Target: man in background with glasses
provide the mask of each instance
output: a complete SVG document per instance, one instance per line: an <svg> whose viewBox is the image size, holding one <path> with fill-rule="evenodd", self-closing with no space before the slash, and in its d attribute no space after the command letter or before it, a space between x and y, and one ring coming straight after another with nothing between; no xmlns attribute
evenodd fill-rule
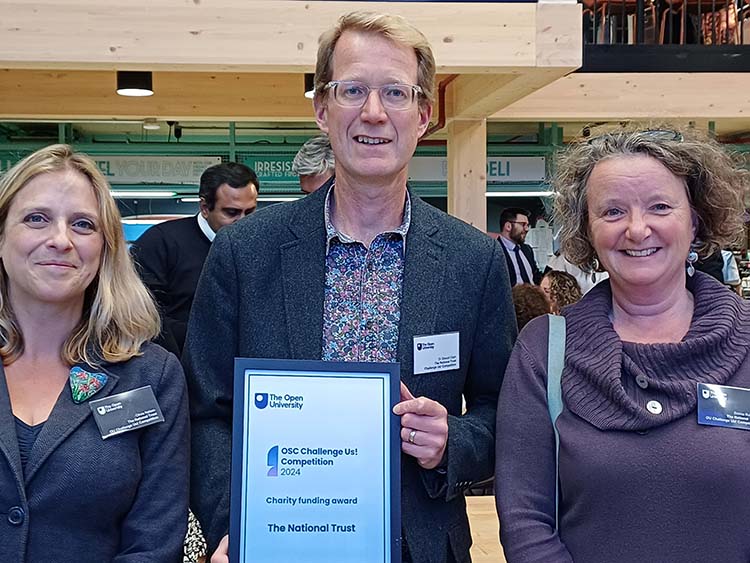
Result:
<svg viewBox="0 0 750 563"><path fill-rule="evenodd" d="M435 63L426 37L400 17L363 13L346 14L320 40L316 70L315 116L320 129L328 134L335 157L335 176L314 193L295 202L263 209L250 219L218 234L199 284L184 360L190 385L193 419L193 505L203 524L210 546L214 548L228 529L230 448L233 360L234 356L401 363L401 401L393 410L401 419L403 560L409 562L451 562L468 560L471 541L463 491L493 473L495 417L498 392L516 331L504 256L498 243L477 230L421 201L407 186L408 165L432 115ZM421 339L434 339L450 362L430 370ZM225 538L218 552L227 550Z"/></svg>
<svg viewBox="0 0 750 563"><path fill-rule="evenodd" d="M511 286L526 283L540 284L542 276L535 260L532 247L524 242L530 227L529 212L520 208L507 208L500 214L500 225L501 231L498 239L504 252Z"/></svg>

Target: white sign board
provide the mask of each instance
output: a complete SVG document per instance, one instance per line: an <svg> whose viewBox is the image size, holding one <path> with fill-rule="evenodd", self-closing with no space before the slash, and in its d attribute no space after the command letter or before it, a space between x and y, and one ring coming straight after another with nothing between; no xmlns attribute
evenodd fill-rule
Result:
<svg viewBox="0 0 750 563"><path fill-rule="evenodd" d="M546 178L546 164L545 157L511 156L487 157L487 183L544 182ZM447 180L447 157L435 157L417 156L412 158L409 167L409 180L413 182L443 182Z"/></svg>
<svg viewBox="0 0 750 563"><path fill-rule="evenodd" d="M189 156L110 156L94 155L92 157L100 170L111 184L199 184L200 176L206 168L221 163L221 157Z"/></svg>

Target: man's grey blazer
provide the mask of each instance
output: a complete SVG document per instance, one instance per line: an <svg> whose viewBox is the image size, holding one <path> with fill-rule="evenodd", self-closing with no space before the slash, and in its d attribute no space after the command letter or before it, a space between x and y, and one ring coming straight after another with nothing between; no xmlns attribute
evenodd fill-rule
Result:
<svg viewBox="0 0 750 563"><path fill-rule="evenodd" d="M516 332L505 260L499 244L474 228L430 206L411 193L412 217L406 241L398 348L401 378L415 396L426 396L444 405L450 417L445 471L423 470L411 456L402 455L402 525L414 562L468 561L471 540L462 492L474 482L492 476L494 465L494 427L498 392ZM233 357L320 359L322 349L326 238L323 206L330 182L316 192L296 202L268 207L219 232L207 259L193 305L183 361L187 375L191 402L193 455L191 505L201 521L211 550L228 530ZM459 370L418 375L413 374L413 338L417 336L459 331ZM462 394L468 410L462 415Z"/></svg>

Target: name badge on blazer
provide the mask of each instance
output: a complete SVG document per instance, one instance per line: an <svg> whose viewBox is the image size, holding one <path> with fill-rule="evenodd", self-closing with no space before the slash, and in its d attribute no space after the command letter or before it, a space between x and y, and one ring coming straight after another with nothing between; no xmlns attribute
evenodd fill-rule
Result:
<svg viewBox="0 0 750 563"><path fill-rule="evenodd" d="M750 430L750 389L711 384L697 383L697 415L699 424L746 430Z"/></svg>
<svg viewBox="0 0 750 563"><path fill-rule="evenodd" d="M413 343L414 375L459 369L459 331L439 334L423 336L414 336Z"/></svg>
<svg viewBox="0 0 750 563"><path fill-rule="evenodd" d="M117 435L157 423L164 422L164 418L152 389L150 385L89 402L96 423L104 440Z"/></svg>

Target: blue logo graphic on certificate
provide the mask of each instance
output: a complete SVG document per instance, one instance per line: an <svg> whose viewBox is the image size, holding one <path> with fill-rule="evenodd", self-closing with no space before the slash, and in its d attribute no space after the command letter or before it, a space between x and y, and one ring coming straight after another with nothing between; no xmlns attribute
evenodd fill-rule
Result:
<svg viewBox="0 0 750 563"><path fill-rule="evenodd" d="M265 409L268 404L268 393L256 393L254 397L255 406L259 409Z"/></svg>
<svg viewBox="0 0 750 563"><path fill-rule="evenodd" d="M278 459L279 449L278 444L269 449L267 456L267 464L270 468L267 473L267 476L272 477L278 476Z"/></svg>

